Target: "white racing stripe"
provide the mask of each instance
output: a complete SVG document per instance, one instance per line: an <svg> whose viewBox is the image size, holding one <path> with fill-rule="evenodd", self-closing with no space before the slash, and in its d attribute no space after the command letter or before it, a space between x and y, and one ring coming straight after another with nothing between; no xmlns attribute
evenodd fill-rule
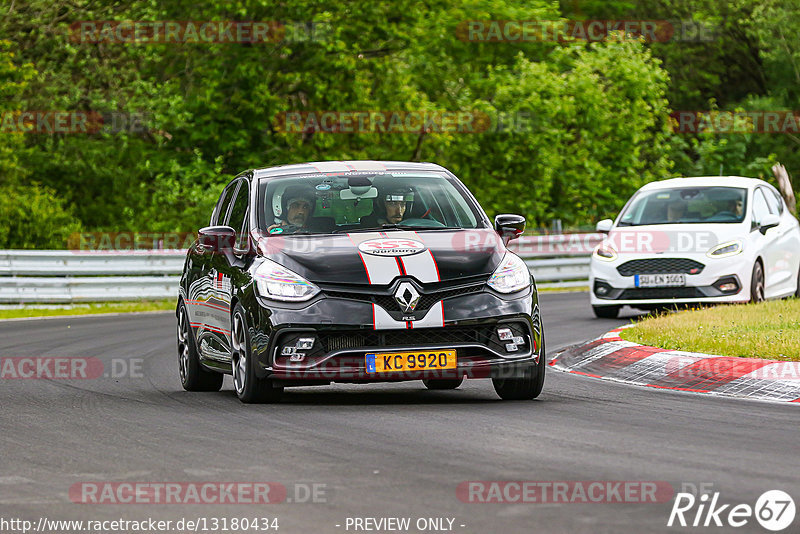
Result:
<svg viewBox="0 0 800 534"><path fill-rule="evenodd" d="M378 239L382 237L380 232L365 232L359 233L347 234L357 249L356 251L360 256L365 267L370 285L387 285L398 276L402 275L397 262L394 257L381 257L363 253L358 249L358 245L365 241L373 239Z"/></svg>
<svg viewBox="0 0 800 534"><path fill-rule="evenodd" d="M396 277L404 274L414 278L422 283L428 283L440 281L437 265L429 248L420 253L406 256L390 257L375 256L358 251L364 264L371 284L383 285L388 284ZM388 233L372 232L347 234L356 247L361 243L368 240L384 238L389 239L407 239L425 243L417 233L404 231L400 232L393 231ZM404 272L399 271L401 265Z"/></svg>
<svg viewBox="0 0 800 534"><path fill-rule="evenodd" d="M393 232L388 233L376 232L353 233L348 235L355 247L364 265L370 285L388 285L396 278L403 275L411 277L422 283L428 283L440 281L437 265L429 248L420 253L406 256L376 256L358 251L359 244L372 239L408 239L423 242L419 235L414 232ZM379 306L373 304L373 321L375 329L398 329L436 327L444 327L443 304L441 301L431 307L424 318L414 321L395 321L386 310Z"/></svg>
<svg viewBox="0 0 800 534"><path fill-rule="evenodd" d="M423 283L437 282L440 281L438 270L432 254L427 248L424 252L408 256L402 256L400 259L407 274L412 277Z"/></svg>

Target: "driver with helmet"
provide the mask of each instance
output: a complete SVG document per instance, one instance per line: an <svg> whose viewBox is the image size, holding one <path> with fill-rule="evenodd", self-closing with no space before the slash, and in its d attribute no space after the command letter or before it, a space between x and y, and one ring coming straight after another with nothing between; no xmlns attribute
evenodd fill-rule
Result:
<svg viewBox="0 0 800 534"><path fill-rule="evenodd" d="M361 218L360 223L362 227L372 228L373 227L379 227L385 224L398 224L402 222L407 213L410 213L413 204L414 196L413 188L407 187L392 187L382 191L375 200L373 204L373 213Z"/></svg>
<svg viewBox="0 0 800 534"><path fill-rule="evenodd" d="M282 209L280 217L280 223L269 226L267 230L269 234L278 233L293 233L307 230L315 209L316 201L314 190L309 186L301 186L288 186L282 196Z"/></svg>

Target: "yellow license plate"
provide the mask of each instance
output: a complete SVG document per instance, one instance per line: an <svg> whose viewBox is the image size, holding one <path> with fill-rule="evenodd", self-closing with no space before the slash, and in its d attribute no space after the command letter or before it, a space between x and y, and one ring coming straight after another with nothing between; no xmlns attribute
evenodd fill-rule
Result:
<svg viewBox="0 0 800 534"><path fill-rule="evenodd" d="M452 369L457 368L456 350L436 350L412 352L386 353L372 353L366 354L366 372L371 373L379 373L403 371L418 371Z"/></svg>

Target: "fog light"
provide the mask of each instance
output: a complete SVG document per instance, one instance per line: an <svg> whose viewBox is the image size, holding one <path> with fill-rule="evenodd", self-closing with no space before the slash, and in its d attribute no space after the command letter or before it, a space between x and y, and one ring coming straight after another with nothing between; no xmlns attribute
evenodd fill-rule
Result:
<svg viewBox="0 0 800 534"><path fill-rule="evenodd" d="M306 338L300 337L297 342L295 346L297 350L308 350L312 349L316 338Z"/></svg>
<svg viewBox="0 0 800 534"><path fill-rule="evenodd" d="M498 328L497 331L500 340L505 341L509 341L513 339L513 337L514 337L510 328Z"/></svg>
<svg viewBox="0 0 800 534"><path fill-rule="evenodd" d="M516 344L510 343L512 344L506 344L505 347L506 351L510 352L514 352L518 350L518 345Z"/></svg>
<svg viewBox="0 0 800 534"><path fill-rule="evenodd" d="M517 345L523 345L524 343L524 338L521 336L515 336L514 338L513 336L512 342Z"/></svg>
<svg viewBox="0 0 800 534"><path fill-rule="evenodd" d="M608 288L604 286L600 286L596 289L596 293L599 295L606 295L608 292Z"/></svg>
<svg viewBox="0 0 800 534"><path fill-rule="evenodd" d="M736 290L738 286L734 283L724 283L719 286L719 289L724 292L727 292Z"/></svg>
<svg viewBox="0 0 800 534"><path fill-rule="evenodd" d="M282 349L281 355L286 356L295 354L296 350L295 347L289 346L284 346Z"/></svg>

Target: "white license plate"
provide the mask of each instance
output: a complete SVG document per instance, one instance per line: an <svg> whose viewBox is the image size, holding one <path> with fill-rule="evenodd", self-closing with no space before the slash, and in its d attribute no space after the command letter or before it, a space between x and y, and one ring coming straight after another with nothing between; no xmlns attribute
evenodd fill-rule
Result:
<svg viewBox="0 0 800 534"><path fill-rule="evenodd" d="M686 285L686 274L653 274L651 275L635 275L635 287L678 287Z"/></svg>

